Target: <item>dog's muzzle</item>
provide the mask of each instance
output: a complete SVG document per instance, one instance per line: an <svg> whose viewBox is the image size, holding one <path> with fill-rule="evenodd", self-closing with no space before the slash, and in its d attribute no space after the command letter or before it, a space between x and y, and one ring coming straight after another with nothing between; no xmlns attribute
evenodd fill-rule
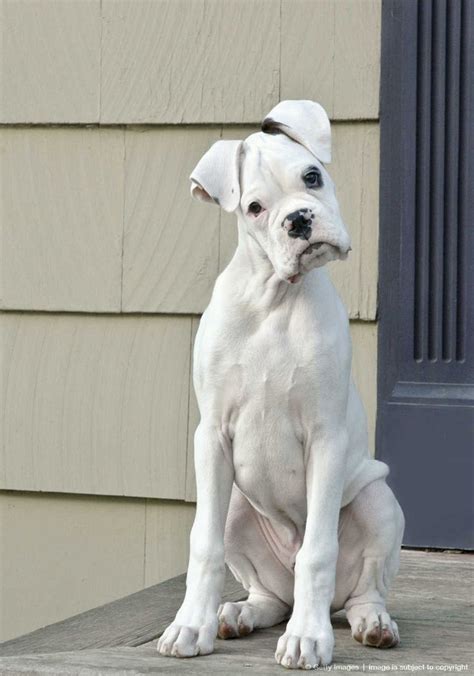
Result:
<svg viewBox="0 0 474 676"><path fill-rule="evenodd" d="M282 227L287 230L288 237L295 239L299 238L307 240L311 237L314 214L309 208L303 208L290 213L285 218L282 222Z"/></svg>

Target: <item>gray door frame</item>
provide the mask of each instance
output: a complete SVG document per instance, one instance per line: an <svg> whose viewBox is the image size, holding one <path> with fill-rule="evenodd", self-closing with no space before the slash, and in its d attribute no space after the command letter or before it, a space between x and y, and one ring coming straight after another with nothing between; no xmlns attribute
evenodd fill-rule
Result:
<svg viewBox="0 0 474 676"><path fill-rule="evenodd" d="M473 168L474 114L473 98L474 0L382 0L381 139L379 293L377 456L391 466L389 480L407 516L405 544L416 547L474 548L473 526L474 372L474 200Z"/></svg>

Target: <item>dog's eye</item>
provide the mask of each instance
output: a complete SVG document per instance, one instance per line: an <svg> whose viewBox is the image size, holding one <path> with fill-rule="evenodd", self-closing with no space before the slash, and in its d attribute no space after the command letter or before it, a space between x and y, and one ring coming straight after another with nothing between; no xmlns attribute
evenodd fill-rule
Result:
<svg viewBox="0 0 474 676"><path fill-rule="evenodd" d="M263 208L262 207L258 202L255 201L251 203L250 204L248 208L248 212L257 215L261 212Z"/></svg>
<svg viewBox="0 0 474 676"><path fill-rule="evenodd" d="M307 187L312 188L317 188L323 185L321 173L316 167L314 167L304 175L303 179Z"/></svg>

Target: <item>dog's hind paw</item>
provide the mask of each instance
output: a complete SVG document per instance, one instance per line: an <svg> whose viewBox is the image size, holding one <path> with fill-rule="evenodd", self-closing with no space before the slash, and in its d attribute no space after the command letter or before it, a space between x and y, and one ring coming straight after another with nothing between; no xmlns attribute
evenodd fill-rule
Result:
<svg viewBox="0 0 474 676"><path fill-rule="evenodd" d="M364 645L379 648L390 648L395 647L400 643L400 639L397 625L386 611L376 607L373 607L365 612L355 615L351 619L351 623L352 635L356 641Z"/></svg>
<svg viewBox="0 0 474 676"><path fill-rule="evenodd" d="M222 639L237 638L245 636L251 633L254 628L254 614L251 606L245 602L238 602L236 603L228 602L220 606L218 613L218 636Z"/></svg>

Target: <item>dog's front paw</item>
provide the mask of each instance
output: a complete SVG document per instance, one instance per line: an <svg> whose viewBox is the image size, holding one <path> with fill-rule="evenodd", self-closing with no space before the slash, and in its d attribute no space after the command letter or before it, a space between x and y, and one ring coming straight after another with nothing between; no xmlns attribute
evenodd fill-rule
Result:
<svg viewBox="0 0 474 676"><path fill-rule="evenodd" d="M293 632L288 624L287 630L279 639L275 656L276 661L284 667L292 669L315 669L320 666L326 666L331 664L334 641L332 627L319 632L306 635L304 631Z"/></svg>
<svg viewBox="0 0 474 676"><path fill-rule="evenodd" d="M217 633L217 620L216 623L210 623L197 627L190 626L179 624L175 622L168 626L168 627L158 641L157 649L160 654L168 656L181 657L193 657L212 653L214 649L214 643Z"/></svg>

